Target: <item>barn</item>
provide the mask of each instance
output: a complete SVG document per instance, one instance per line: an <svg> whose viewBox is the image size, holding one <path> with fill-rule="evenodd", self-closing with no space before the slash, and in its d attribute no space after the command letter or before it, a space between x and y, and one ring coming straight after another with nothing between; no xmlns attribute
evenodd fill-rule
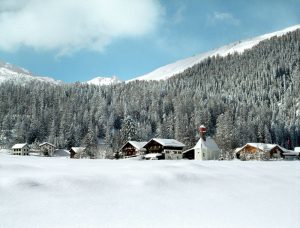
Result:
<svg viewBox="0 0 300 228"><path fill-rule="evenodd" d="M55 149L56 149L55 145L52 144L47 142L46 142L39 144L39 147L43 154L47 156L53 156L54 154Z"/></svg>
<svg viewBox="0 0 300 228"><path fill-rule="evenodd" d="M284 153L289 151L288 150L276 144L258 143L248 143L243 146L244 147L238 148L235 151L236 158L243 160L257 160L274 159L283 158L284 156L283 152Z"/></svg>
<svg viewBox="0 0 300 228"><path fill-rule="evenodd" d="M144 147L146 150L145 154L146 152L145 158L148 159L148 158L152 160L153 159L157 158L158 159L175 160L182 159L182 153L183 149L185 146L184 144L174 139L169 139L153 138L149 142L148 141Z"/></svg>
<svg viewBox="0 0 300 228"><path fill-rule="evenodd" d="M85 155L84 154L85 147L73 147L69 150L70 154L70 158L81 158Z"/></svg>
<svg viewBox="0 0 300 228"><path fill-rule="evenodd" d="M133 157L140 155L143 155L146 151L147 150L143 147L147 144L147 142L129 141L128 141L121 147L120 151L122 155L122 157L126 158Z"/></svg>
<svg viewBox="0 0 300 228"><path fill-rule="evenodd" d="M192 148L183 152L183 158L187 159L200 160L218 160L220 155L220 150L214 139L210 137L206 137L206 127L202 124L199 129L200 137L200 138L196 145Z"/></svg>

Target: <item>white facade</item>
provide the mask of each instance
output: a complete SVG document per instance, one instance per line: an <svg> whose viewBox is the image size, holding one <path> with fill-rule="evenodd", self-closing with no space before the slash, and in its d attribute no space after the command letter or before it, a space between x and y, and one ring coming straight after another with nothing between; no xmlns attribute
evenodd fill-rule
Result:
<svg viewBox="0 0 300 228"><path fill-rule="evenodd" d="M206 137L208 138L204 141L201 137L198 142L194 148L195 152L195 160L218 160L220 155L220 150L216 143L212 138L208 137Z"/></svg>
<svg viewBox="0 0 300 228"><path fill-rule="evenodd" d="M15 144L12 148L12 154L15 155L23 155L21 156L29 155L29 149L30 149L27 143L22 143L24 144Z"/></svg>
<svg viewBox="0 0 300 228"><path fill-rule="evenodd" d="M183 152L183 154L187 155L188 154L192 154L194 151L194 157L193 155L194 160L218 160L220 155L220 150L216 143L212 138L208 137L204 140L203 138L200 138L196 145L192 148ZM183 157L188 157L189 159L193 159L191 157L185 156Z"/></svg>

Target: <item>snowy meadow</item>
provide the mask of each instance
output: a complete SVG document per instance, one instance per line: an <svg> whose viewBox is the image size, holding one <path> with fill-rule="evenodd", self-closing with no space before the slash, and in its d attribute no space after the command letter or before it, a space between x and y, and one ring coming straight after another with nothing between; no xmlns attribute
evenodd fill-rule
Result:
<svg viewBox="0 0 300 228"><path fill-rule="evenodd" d="M299 161L255 162L227 161L208 161L204 162L183 160L173 161L105 160L73 160L61 158L24 157L18 156L0 155L0 227L52 227L148 227L240 227L247 228L260 227L269 228L283 227L296 228L300 227L300 165Z"/></svg>

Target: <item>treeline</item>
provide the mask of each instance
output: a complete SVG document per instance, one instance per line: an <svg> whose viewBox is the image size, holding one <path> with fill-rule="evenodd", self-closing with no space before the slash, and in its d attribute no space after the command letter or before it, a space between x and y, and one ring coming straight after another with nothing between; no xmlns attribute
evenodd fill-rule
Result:
<svg viewBox="0 0 300 228"><path fill-rule="evenodd" d="M9 146L18 142L26 142L30 143L48 141L57 145L62 148L83 145L92 146L101 141L111 145L115 151L128 139L146 141L153 137L174 138L184 143L189 147L193 146L198 139L197 128L203 123L208 129L208 134L214 137L222 149L226 151L241 146L247 142L256 142L277 143L287 148L292 149L300 144L300 31L298 30L281 37L276 37L262 42L258 45L240 55L235 54L224 57L214 57L207 60L166 81L154 82L137 81L102 87L84 85L79 83L60 85L54 85L37 82L23 85L9 82L0 85L0 144Z"/></svg>

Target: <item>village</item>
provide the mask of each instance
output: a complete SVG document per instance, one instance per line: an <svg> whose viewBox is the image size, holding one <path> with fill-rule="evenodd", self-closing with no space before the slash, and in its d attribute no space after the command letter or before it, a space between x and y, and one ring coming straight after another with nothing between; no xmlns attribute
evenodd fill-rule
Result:
<svg viewBox="0 0 300 228"><path fill-rule="evenodd" d="M112 155L105 158L114 159L128 159L161 160L179 160L183 159L188 160L198 160L202 161L207 160L229 160L238 159L243 161L256 160L300 160L300 147L295 147L293 151L284 148L276 144L260 143L248 143L239 148L237 148L230 153L224 153L219 147L213 138L206 136L207 128L202 124L199 129L199 139L195 146L191 148L186 148L186 145L174 139L153 138L146 142L142 141L143 142L128 140L117 152L112 153L111 149L105 145L99 146L101 151L106 154L110 153ZM11 155L26 156L62 157L74 159L87 158L86 154L86 147L71 147L69 150L56 148L56 146L49 142L43 142L34 149L28 143L20 143L13 145L10 151Z"/></svg>

